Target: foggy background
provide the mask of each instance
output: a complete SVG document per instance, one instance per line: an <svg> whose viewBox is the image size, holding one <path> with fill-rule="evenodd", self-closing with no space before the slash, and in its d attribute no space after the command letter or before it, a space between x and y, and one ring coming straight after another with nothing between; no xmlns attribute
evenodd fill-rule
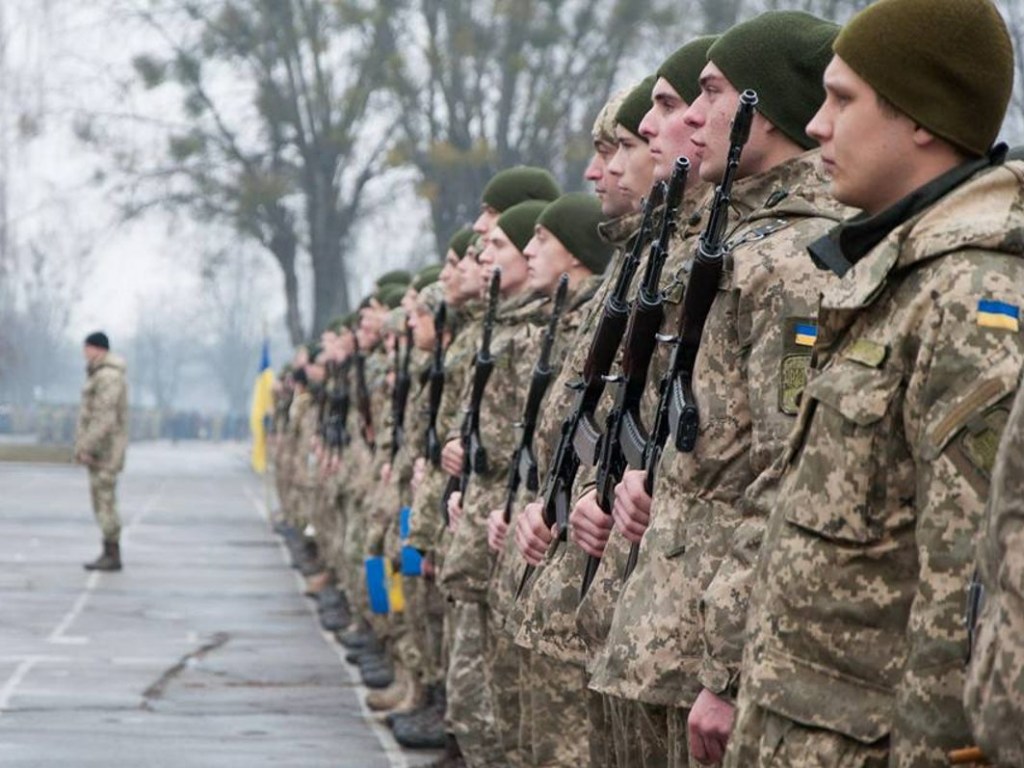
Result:
<svg viewBox="0 0 1024 768"><path fill-rule="evenodd" d="M415 269L438 259L451 233L476 215L481 187L496 170L519 162L550 167L566 189L581 189L593 118L611 93L636 82L693 35L720 31L765 9L803 9L842 22L866 0L102 0L0 0L0 431L37 430L56 440L61 428L41 423L72 412L85 374L80 342L90 330L106 329L114 350L128 358L133 407L146 414L205 420L204 434L231 436L230 417L242 424L264 334L269 335L274 368L287 361L291 347L358 303L380 273L400 266ZM1024 142L1023 2L999 2L1018 52L1015 94L1002 137L1013 144Z"/></svg>

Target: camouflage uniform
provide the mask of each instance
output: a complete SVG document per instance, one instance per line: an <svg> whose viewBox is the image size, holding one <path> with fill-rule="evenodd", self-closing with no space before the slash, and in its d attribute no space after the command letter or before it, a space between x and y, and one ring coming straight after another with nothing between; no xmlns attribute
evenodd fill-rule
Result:
<svg viewBox="0 0 1024 768"><path fill-rule="evenodd" d="M828 274L816 268L803 246L830 230L841 218L841 207L828 196L815 150L735 184L732 196L742 209L752 209L727 237L728 255L716 299L707 318L694 373L694 395L700 409L701 428L696 448L692 453L679 453L669 439L655 483L650 526L644 534L634 575L622 586L605 646L594 664L591 687L605 694L652 705L636 716L654 738L644 764L688 765L685 718L702 686L699 676L702 654L702 592L716 571L740 517L739 502L746 488L777 459L796 412L796 398L805 381L813 334L798 335L799 326L813 325L818 296ZM726 693L730 679L714 680L714 693ZM733 620L742 628L743 605L738 605Z"/></svg>
<svg viewBox="0 0 1024 768"><path fill-rule="evenodd" d="M502 765L513 759L518 743L518 656L510 639L488 629L487 589L494 559L487 545L487 519L490 511L501 506L511 456L516 445L516 432L509 421L522 412L530 372L542 334L543 306L546 310L549 300L520 295L501 305L490 345L495 364L480 407L481 440L487 451L489 466L487 475L474 474L462 502L464 512L452 540L441 574L441 587L456 603L456 611L465 622L456 626L448 679L449 714L454 732L470 765ZM477 661L465 658L464 650L484 649L485 674L467 675ZM468 404L469 387L463 392L463 402Z"/></svg>
<svg viewBox="0 0 1024 768"><path fill-rule="evenodd" d="M1024 611L1021 604L1024 593L1024 544L1021 524L1024 519L1024 396L1019 390L1015 405L1007 423L992 479L992 489L986 519L986 527L979 545L979 571L986 591L984 607L980 619L967 680L965 706L974 734L988 756L1001 765L1024 765L1024 740L1020 726L1024 719Z"/></svg>
<svg viewBox="0 0 1024 768"><path fill-rule="evenodd" d="M116 507L116 477L124 468L126 450L129 438L127 389L124 359L108 351L103 357L87 367L87 378L82 390L74 450L76 455L85 454L92 460L88 467L93 510L105 541L116 542L119 538L121 526Z"/></svg>
<svg viewBox="0 0 1024 768"><path fill-rule="evenodd" d="M534 644L537 634L533 629L537 625L523 626L524 619L545 607L531 594L540 577L539 573L532 580L524 594L514 604L505 606L503 626L506 633L515 636L516 643L523 651L520 673L521 701L521 743L530 745L534 765L542 765L583 759L587 746L585 702L580 694L585 688L585 680L581 674L583 657L548 654L541 656ZM568 343L558 375L553 378L539 416L534 445L540 478L544 478L550 468L553 448L558 442L562 422L573 405L576 392L567 386L579 378L592 334L600 318L604 303L621 267L629 236L639 227L640 215L628 215L602 225L602 235L618 249L593 296L573 318L574 331L562 331ZM518 552L503 567L518 585L526 563ZM542 573L553 557L562 556L572 545L560 545L539 568ZM519 508L529 501L523 493ZM514 532L510 529L509 539L514 539Z"/></svg>
<svg viewBox="0 0 1024 768"><path fill-rule="evenodd" d="M301 530L309 523L317 482L317 469L312 449L312 439L316 433L317 413L313 399L309 391L297 392L293 399L289 414L289 447L288 451L291 461L289 474L291 478L288 503L286 509L291 525Z"/></svg>
<svg viewBox="0 0 1024 768"><path fill-rule="evenodd" d="M1018 312L1024 298L1024 163L983 170L984 160L958 168L917 191L918 208L905 212L895 207L845 233L862 245L847 273L823 293L818 319L818 338L798 419L782 463L783 478L767 527L751 603L739 712L726 763L733 766L782 765L764 758L771 750L790 755L791 743L805 742L807 753L875 750L893 767L944 765L946 751L971 742L962 702L966 633L963 617L973 563L972 545L980 527L998 437L1004 425L1024 357L1019 321L990 311L994 307ZM823 247L818 257L835 265L851 257ZM785 765L808 765L806 757ZM840 765L814 758L814 765Z"/></svg>

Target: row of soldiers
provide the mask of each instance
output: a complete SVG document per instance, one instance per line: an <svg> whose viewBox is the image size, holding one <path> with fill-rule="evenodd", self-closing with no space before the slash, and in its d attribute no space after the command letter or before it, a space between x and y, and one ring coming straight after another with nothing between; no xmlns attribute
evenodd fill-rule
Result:
<svg viewBox="0 0 1024 768"><path fill-rule="evenodd" d="M452 236L443 266L415 275L387 274L354 316L338 321L298 355L277 390L276 468L285 537L307 575L325 627L337 631L401 744L445 747L440 766L937 766L975 761L1024 766L1024 582L1019 534L1024 513L1024 402L1013 406L1024 360L1024 166L996 142L1013 88L1014 58L1007 28L991 0L878 0L840 27L806 13L772 11L681 46L654 74L611 99L593 124L594 153L585 173L597 194L563 193L543 169L519 167L500 172L485 186L476 223ZM384 571L383 605L374 573Z"/></svg>

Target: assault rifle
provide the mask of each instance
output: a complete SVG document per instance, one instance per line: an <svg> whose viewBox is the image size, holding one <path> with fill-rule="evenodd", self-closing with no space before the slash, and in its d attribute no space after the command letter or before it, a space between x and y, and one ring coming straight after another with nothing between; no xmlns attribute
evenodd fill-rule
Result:
<svg viewBox="0 0 1024 768"><path fill-rule="evenodd" d="M495 267L490 281L488 303L484 317L481 344L474 361L474 372L469 404L460 427L460 439L463 455L461 472L458 476L449 478L441 500L442 514L445 525L449 523L448 502L451 495L456 492L466 493L472 473L482 474L488 472L488 456L480 437L480 410L485 389L494 367L494 361L490 348L500 290L501 270Z"/></svg>
<svg viewBox="0 0 1024 768"><path fill-rule="evenodd" d="M552 379L550 359L559 324L565 308L569 279L567 274L563 274L559 280L552 311L543 340L539 359L533 369L521 423L522 431L520 441L513 454L507 483L503 518L506 525L510 523L513 509L521 483L531 492L536 492L539 488L538 466L533 447L534 438L541 404Z"/></svg>
<svg viewBox="0 0 1024 768"><path fill-rule="evenodd" d="M688 281L675 336L661 337L661 341L672 345L670 362L659 384L659 399L654 424L649 436L637 430L623 434L623 449L630 467L645 470L645 492L652 496L662 452L670 432L674 435L676 448L681 452L693 452L699 427L699 416L692 390L693 372L704 324L718 290L725 249L724 238L731 200L731 191L743 149L749 137L753 116L758 100L755 92L747 90L740 95L740 102L732 126L727 164L721 183L716 189L706 226L699 239L696 253ZM638 555L638 544L632 543L623 577L627 579L635 567Z"/></svg>
<svg viewBox="0 0 1024 768"><path fill-rule="evenodd" d="M411 328L407 324L405 334L405 350L404 359L399 357L400 344L398 338L395 339L395 378L393 396L393 411L392 442L390 450L390 462L394 462L395 458L405 439L405 433L404 422L411 385L410 364L413 341Z"/></svg>
<svg viewBox="0 0 1024 768"><path fill-rule="evenodd" d="M429 409L428 422L425 435L425 456L436 467L440 467L441 453L442 447L437 431L436 424L441 402L445 380L444 361L444 343L443 339L446 322L446 304L442 301L437 308L434 319L435 339L433 361L428 375L429 387Z"/></svg>
<svg viewBox="0 0 1024 768"><path fill-rule="evenodd" d="M366 357L359 345L358 338L354 335L355 350L354 355L354 363L356 390L356 403L361 419L361 432L364 441L372 452L375 448L375 441L370 397L365 374L365 367Z"/></svg>
<svg viewBox="0 0 1024 768"><path fill-rule="evenodd" d="M657 336L664 319L664 295L660 288L661 276L685 187L690 165L684 156L676 160L666 194L665 209L658 238L653 242L642 280L632 307L623 343L622 375L607 378L618 385L615 401L607 417L604 436L595 447L598 452L596 485L597 503L606 514L611 514L614 501L614 489L624 474L626 463L622 448L622 435L627 432L642 433L640 406L646 385L650 363L657 345ZM588 554L581 589L581 597L587 593L601 559Z"/></svg>
<svg viewBox="0 0 1024 768"><path fill-rule="evenodd" d="M340 364L333 363L333 384L329 391L329 405L328 428L326 438L327 445L334 452L339 455L350 439L347 433L347 420L350 407L350 397L348 377L352 364L352 356Z"/></svg>
<svg viewBox="0 0 1024 768"><path fill-rule="evenodd" d="M599 438L594 415L605 386L605 378L612 365L626 326L629 311L628 292L642 259L643 250L651 236L654 213L664 196L664 184L656 184L644 204L640 227L604 304L601 317L592 337L581 379L567 385L578 393L569 415L563 420L559 438L542 492L544 522L549 528L557 524L559 541L564 541L568 524L570 496L580 465L577 443L587 443L583 433ZM535 568L527 564L516 595L521 595Z"/></svg>

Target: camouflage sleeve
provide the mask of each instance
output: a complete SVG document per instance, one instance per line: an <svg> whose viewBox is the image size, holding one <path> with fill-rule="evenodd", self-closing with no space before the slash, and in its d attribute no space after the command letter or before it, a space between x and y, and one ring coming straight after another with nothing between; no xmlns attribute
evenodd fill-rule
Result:
<svg viewBox="0 0 1024 768"><path fill-rule="evenodd" d="M86 415L80 421L81 429L76 442L76 450L94 457L100 457L118 432L119 404L124 396L126 384L124 378L115 372L105 369L101 369L94 374L96 379Z"/></svg>
<svg viewBox="0 0 1024 768"><path fill-rule="evenodd" d="M996 451L1024 359L1024 337L1021 332L983 326L977 321L979 294L1020 308L1024 270L999 259L986 266L982 258L958 271L945 295L933 297L937 305L922 332L928 334L919 353L920 364L909 382L904 409L905 429L917 467L915 541L918 554L918 577L907 626L908 651L902 678L896 689L896 709L892 733L893 765L930 764L940 760L951 733L968 732L962 705L964 663L967 636L964 620L967 590L974 566L973 549L981 525Z"/></svg>
<svg viewBox="0 0 1024 768"><path fill-rule="evenodd" d="M772 466L785 451L787 435L793 427L799 393L806 382L812 347L799 331L815 324L819 294L826 278L805 256L801 245L827 230L834 223L827 219L809 219L784 229L746 253L737 255L735 277L739 293L735 317L740 347L748 349L745 376L751 421L750 471L752 479L730 518L719 523L726 551L701 599L703 656L698 678L704 687L718 694L734 695L738 682L744 641L747 610L757 557L765 530L776 485Z"/></svg>
<svg viewBox="0 0 1024 768"><path fill-rule="evenodd" d="M979 564L985 595L965 691L965 706L976 740L990 759L1000 765L1024 765L1024 733L1019 726L1024 720L1024 394L1019 394L1005 429L993 478L985 531L979 546Z"/></svg>

